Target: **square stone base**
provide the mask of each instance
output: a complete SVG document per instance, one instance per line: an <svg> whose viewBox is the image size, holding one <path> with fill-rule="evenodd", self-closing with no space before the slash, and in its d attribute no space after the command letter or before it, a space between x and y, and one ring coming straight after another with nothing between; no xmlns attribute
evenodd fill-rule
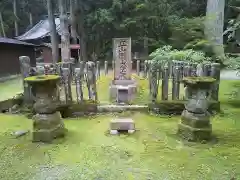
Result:
<svg viewBox="0 0 240 180"><path fill-rule="evenodd" d="M124 103L128 104L134 100L137 90L137 86L136 81L132 80L113 80L109 87L110 93L110 100L115 101L119 103Z"/></svg>
<svg viewBox="0 0 240 180"><path fill-rule="evenodd" d="M189 141L194 141L209 140L211 137L212 131L212 127L210 126L207 128L194 128L188 125L182 124L180 123L178 126L178 134L183 138Z"/></svg>
<svg viewBox="0 0 240 180"><path fill-rule="evenodd" d="M49 129L37 130L32 132L32 141L35 142L41 142L50 143L55 139L59 137L64 137L67 130L63 127L65 126L60 125L55 128L51 129Z"/></svg>
<svg viewBox="0 0 240 180"><path fill-rule="evenodd" d="M53 141L56 138L65 136L66 130L64 126L64 123L61 117L60 112L56 112L52 114L36 114L33 118L33 126L32 141L35 142L45 142L49 143Z"/></svg>
<svg viewBox="0 0 240 180"><path fill-rule="evenodd" d="M129 133L133 133L135 130L135 123L132 119L128 118L119 118L111 120L110 125L110 132L111 134L115 134L114 132L124 131L128 131Z"/></svg>
<svg viewBox="0 0 240 180"><path fill-rule="evenodd" d="M209 113L197 114L192 113L186 110L185 109L182 113L181 118L181 123L185 125L187 125L194 128L207 128L211 127L210 120L210 115Z"/></svg>

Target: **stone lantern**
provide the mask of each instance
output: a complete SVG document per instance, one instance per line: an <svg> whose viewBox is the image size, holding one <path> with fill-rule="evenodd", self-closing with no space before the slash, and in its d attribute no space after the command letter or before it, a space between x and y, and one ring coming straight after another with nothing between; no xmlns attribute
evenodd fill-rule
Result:
<svg viewBox="0 0 240 180"><path fill-rule="evenodd" d="M181 120L178 126L178 134L185 139L189 140L190 141L207 140L211 138L212 128L212 126L210 122L210 114L208 111L209 102L207 94L211 88L212 84L214 83L215 79L210 77L187 77L183 79L183 83L187 86L188 92L189 95L188 100L185 105L185 109L182 113L181 118Z"/></svg>
<svg viewBox="0 0 240 180"><path fill-rule="evenodd" d="M54 75L41 75L39 76L34 76L28 77L24 79L26 82L32 86L32 88L36 94L35 101L35 103L33 107L36 114L33 119L33 142L52 142L52 140L58 137L64 136L66 131L64 124L62 120L60 112L57 111L57 104L56 91L57 85L60 79L60 76Z"/></svg>

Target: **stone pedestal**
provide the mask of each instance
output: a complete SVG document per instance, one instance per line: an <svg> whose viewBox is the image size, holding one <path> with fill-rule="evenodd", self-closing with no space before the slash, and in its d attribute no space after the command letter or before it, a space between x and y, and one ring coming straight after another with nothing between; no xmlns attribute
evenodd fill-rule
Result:
<svg viewBox="0 0 240 180"><path fill-rule="evenodd" d="M118 119L113 119L110 123L110 134L114 135L117 134L122 131L126 131L131 134L135 132L135 124L133 120L129 118L116 118Z"/></svg>
<svg viewBox="0 0 240 180"><path fill-rule="evenodd" d="M189 97L188 101L185 105L185 109L182 113L181 118L181 120L178 126L178 134L185 139L191 141L195 141L208 140L211 138L212 130L212 126L210 122L210 115L208 111L208 105L209 105L207 93L215 79L211 78L205 78L205 79L198 77L188 77L183 80L184 82L191 92L190 91L191 96Z"/></svg>
<svg viewBox="0 0 240 180"><path fill-rule="evenodd" d="M24 79L30 84L31 84L36 93L36 102L34 105L34 109L36 113L36 114L33 118L33 137L32 141L35 142L51 142L56 138L61 137L65 135L66 130L60 114L56 109L57 109L57 104L55 100L56 98L55 89L57 88L57 84L60 78L59 76L53 75L45 75L41 76L34 76Z"/></svg>
<svg viewBox="0 0 240 180"><path fill-rule="evenodd" d="M116 101L117 103L121 103L128 104L134 100L137 90L137 85L136 81L132 80L113 80L111 84L110 85L110 98L112 101Z"/></svg>
<svg viewBox="0 0 240 180"><path fill-rule="evenodd" d="M65 130L63 122L61 119L61 115L60 112L56 112L52 114L38 114L34 116L33 121L34 119L33 128L33 141L36 142L50 142L54 139L65 135Z"/></svg>
<svg viewBox="0 0 240 180"><path fill-rule="evenodd" d="M210 139L212 132L212 126L210 122L210 115L207 113L197 114L184 110L181 117L181 121L178 126L178 133L185 139L190 140L188 141L206 140Z"/></svg>

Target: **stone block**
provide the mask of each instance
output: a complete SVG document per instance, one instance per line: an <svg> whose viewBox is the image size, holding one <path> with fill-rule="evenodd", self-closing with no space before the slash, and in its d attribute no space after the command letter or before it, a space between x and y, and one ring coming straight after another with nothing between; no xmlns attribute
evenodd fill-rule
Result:
<svg viewBox="0 0 240 180"><path fill-rule="evenodd" d="M111 120L110 125L110 131L114 130L121 131L135 130L135 124L133 120L129 118L119 118Z"/></svg>
<svg viewBox="0 0 240 180"><path fill-rule="evenodd" d="M42 99L44 98L40 99L39 97L38 102L37 100L33 107L37 112L37 113L42 114L51 114L55 112L57 107L57 104L52 102L53 100L50 98L46 99L48 98Z"/></svg>
<svg viewBox="0 0 240 180"><path fill-rule="evenodd" d="M34 130L32 133L32 137L33 135L32 140L34 142L43 142L50 143L56 138L65 136L67 130L65 129L63 124L59 124L57 127L50 129L46 129Z"/></svg>
<svg viewBox="0 0 240 180"><path fill-rule="evenodd" d="M136 130L128 130L128 134L133 134L135 131Z"/></svg>
<svg viewBox="0 0 240 180"><path fill-rule="evenodd" d="M52 114L36 114L33 118L33 128L36 129L49 129L53 128L59 124L63 123L62 122L61 116L60 112L56 112Z"/></svg>
<svg viewBox="0 0 240 180"><path fill-rule="evenodd" d="M116 85L119 85L126 86L135 84L136 82L137 81L133 80L129 79L131 80L113 80L112 83Z"/></svg>
<svg viewBox="0 0 240 180"><path fill-rule="evenodd" d="M132 101L135 97L137 90L137 85L135 81L133 80L116 80L111 83L109 88L110 92L110 99L118 102L122 102L122 101L127 104L128 103Z"/></svg>
<svg viewBox="0 0 240 180"><path fill-rule="evenodd" d="M194 128L207 128L211 126L210 123L210 115L209 113L199 114L195 114L190 112L186 110L185 109L182 113L181 119L181 123L187 125L188 125Z"/></svg>
<svg viewBox="0 0 240 180"><path fill-rule="evenodd" d="M27 130L21 130L14 132L11 134L17 138L25 135L29 133L31 131Z"/></svg>
<svg viewBox="0 0 240 180"><path fill-rule="evenodd" d="M185 106L186 110L193 113L197 114L201 114L205 113L208 107L208 102L204 99L197 99L199 100L193 99L189 99L186 105Z"/></svg>
<svg viewBox="0 0 240 180"><path fill-rule="evenodd" d="M118 130L110 130L110 134L113 135L118 135L119 134Z"/></svg>
<svg viewBox="0 0 240 180"><path fill-rule="evenodd" d="M119 103L127 103L125 104L129 103L130 99L129 98L129 87L127 86L118 86L117 89L117 100L115 100Z"/></svg>
<svg viewBox="0 0 240 180"><path fill-rule="evenodd" d="M211 137L212 132L212 128L211 125L207 128L194 128L188 125L182 124L180 123L178 126L178 133L182 138L187 140L190 141L194 141L209 140Z"/></svg>
<svg viewBox="0 0 240 180"><path fill-rule="evenodd" d="M50 142L54 139L58 137L61 137L65 135L66 129L65 129L63 121L59 112L55 112L54 114L38 114L34 116L33 121L33 142Z"/></svg>

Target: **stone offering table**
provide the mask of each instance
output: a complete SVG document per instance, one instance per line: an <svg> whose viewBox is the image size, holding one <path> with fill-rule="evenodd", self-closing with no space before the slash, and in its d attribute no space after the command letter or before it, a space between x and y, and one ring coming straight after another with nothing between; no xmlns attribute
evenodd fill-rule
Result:
<svg viewBox="0 0 240 180"><path fill-rule="evenodd" d="M207 140L211 138L212 128L212 126L210 122L210 115L208 112L208 107L209 103L208 100L207 93L211 87L215 80L214 78L204 77L187 77L183 79L183 81L187 87L190 95L188 101L185 105L185 109L182 113L181 120L178 126L178 134L185 139L192 141L205 140Z"/></svg>
<svg viewBox="0 0 240 180"><path fill-rule="evenodd" d="M60 79L60 76L54 75L43 75L39 76L34 76L26 78L25 79L26 82L28 82L36 93L36 101L33 107L36 113L36 114L33 119L33 142L50 142L54 139L58 137L64 136L66 130L60 114L61 113L57 111L56 92L57 85Z"/></svg>
<svg viewBox="0 0 240 180"><path fill-rule="evenodd" d="M135 132L135 125L134 121L130 118L115 118L117 119L113 119L110 123L110 134L114 135L119 134L119 132L123 131L127 131L130 135L131 134Z"/></svg>

